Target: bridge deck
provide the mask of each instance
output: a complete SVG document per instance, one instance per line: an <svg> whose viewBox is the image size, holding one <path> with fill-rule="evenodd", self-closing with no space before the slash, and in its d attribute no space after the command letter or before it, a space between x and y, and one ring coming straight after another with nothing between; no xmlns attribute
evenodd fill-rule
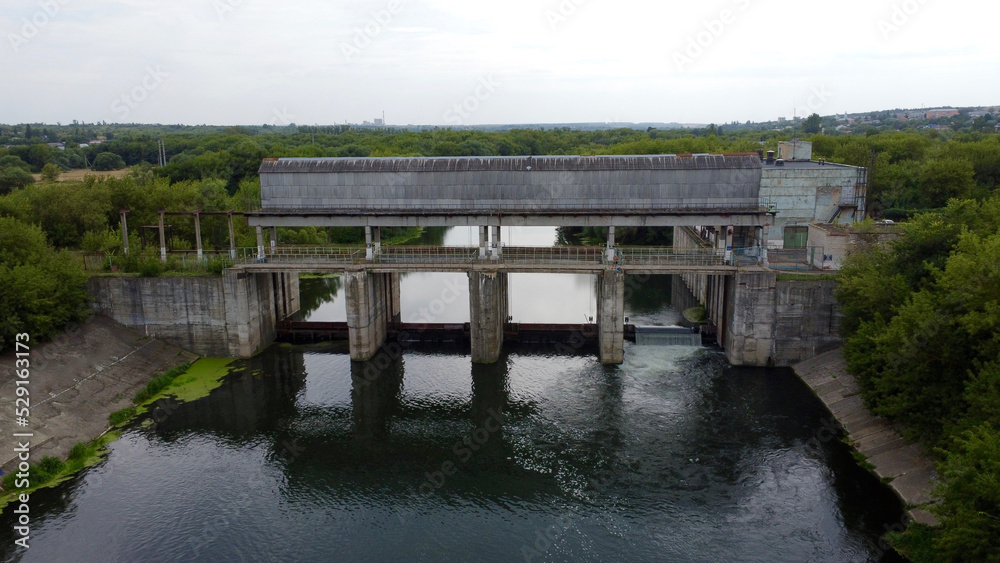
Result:
<svg viewBox="0 0 1000 563"><path fill-rule="evenodd" d="M692 249L678 252L668 248L617 248L616 259L609 261L603 248L591 247L504 247L500 257L481 259L479 247L385 247L371 260L366 259L366 249L357 247L282 247L266 248L263 261L257 257L258 249L243 249L237 260L237 267L250 271L265 272L301 271L306 272L364 270L379 272L460 272L483 270L502 270L507 272L594 273L611 268L620 268L628 273L697 273L731 274L740 269L761 267L756 248L734 250L728 263L724 251L716 249Z"/></svg>

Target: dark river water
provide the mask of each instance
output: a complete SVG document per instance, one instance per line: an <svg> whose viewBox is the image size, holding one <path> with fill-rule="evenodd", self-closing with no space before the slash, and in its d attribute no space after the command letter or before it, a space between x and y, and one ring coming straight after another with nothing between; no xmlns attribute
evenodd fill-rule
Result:
<svg viewBox="0 0 1000 563"><path fill-rule="evenodd" d="M304 347L276 345L245 362L205 399L159 409L155 424L136 424L111 446L108 459L61 486L32 495L33 522L30 551L12 550L10 509L2 517L3 559L26 561L786 561L896 561L878 548L882 534L902 519L901 505L883 485L856 465L847 447L831 434L829 413L790 370L730 368L719 351L708 348L626 345L624 366L600 366L593 350L548 346L507 346L499 364L475 367L461 345L412 345L382 363L352 364L343 345ZM512 316L525 322L581 322L593 313L593 283L588 276L512 276ZM437 322L468 321L467 292L459 296L465 278L420 274L403 278L403 321L425 314ZM674 306L682 289L669 277L630 279L626 314L641 324L675 324L679 316ZM311 319L338 321L339 279L303 281L303 299Z"/></svg>

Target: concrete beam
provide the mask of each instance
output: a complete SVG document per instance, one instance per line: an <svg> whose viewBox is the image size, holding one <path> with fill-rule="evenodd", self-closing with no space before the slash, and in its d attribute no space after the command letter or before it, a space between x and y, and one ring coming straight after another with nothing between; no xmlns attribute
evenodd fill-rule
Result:
<svg viewBox="0 0 1000 563"><path fill-rule="evenodd" d="M597 319L599 334L600 360L602 364L609 365L622 364L624 357L624 299L625 277L624 273L618 270L606 270L598 276Z"/></svg>
<svg viewBox="0 0 1000 563"><path fill-rule="evenodd" d="M503 214L502 221L503 226L552 226L601 227L609 225L620 227L656 227L677 226L732 225L738 227L754 227L774 223L774 214L757 210L735 209L687 213L681 212L669 214L594 214L590 213L540 214ZM370 226L399 227L468 226L472 227L501 225L501 218L497 215L425 214L383 214L359 212L355 214L313 213L302 211L269 211L246 214L249 226L280 227L361 227Z"/></svg>
<svg viewBox="0 0 1000 563"><path fill-rule="evenodd" d="M487 364L496 362L499 358L503 341L503 330L508 314L507 283L507 273L492 272L469 272L471 326L471 349L473 362Z"/></svg>

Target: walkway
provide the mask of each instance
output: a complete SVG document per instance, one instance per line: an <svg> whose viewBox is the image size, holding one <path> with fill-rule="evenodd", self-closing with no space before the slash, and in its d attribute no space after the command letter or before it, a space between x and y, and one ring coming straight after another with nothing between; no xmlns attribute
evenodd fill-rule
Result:
<svg viewBox="0 0 1000 563"><path fill-rule="evenodd" d="M483 252L480 247L381 247L379 254L367 260L365 247L334 247L276 246L265 249L265 259L259 260L257 248L243 249L237 254L237 263L248 269L270 271L310 271L336 269L344 270L356 268L387 272L402 271L463 271L487 269L517 272L594 273L613 267L620 267L630 273L669 273L688 272L731 274L739 267L758 266L761 260L754 253L757 249L736 249L733 254L736 258L726 261L724 251L720 249L691 249L676 251L670 248L616 248L616 258L609 261L607 251L600 247L504 247L497 257L482 258Z"/></svg>

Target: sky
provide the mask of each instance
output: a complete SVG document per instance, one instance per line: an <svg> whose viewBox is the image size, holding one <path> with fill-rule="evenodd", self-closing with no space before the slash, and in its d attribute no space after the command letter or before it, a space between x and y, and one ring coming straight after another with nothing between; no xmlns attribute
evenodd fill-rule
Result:
<svg viewBox="0 0 1000 563"><path fill-rule="evenodd" d="M646 1L642 0L362 0L7 0L0 14L0 123L46 123L95 122L236 125L361 123L385 116L387 124L458 126L517 123L642 122L718 123L773 120L782 117L894 109L1000 105L1000 3L968 0L843 0L836 2L780 2L773 0Z"/></svg>

